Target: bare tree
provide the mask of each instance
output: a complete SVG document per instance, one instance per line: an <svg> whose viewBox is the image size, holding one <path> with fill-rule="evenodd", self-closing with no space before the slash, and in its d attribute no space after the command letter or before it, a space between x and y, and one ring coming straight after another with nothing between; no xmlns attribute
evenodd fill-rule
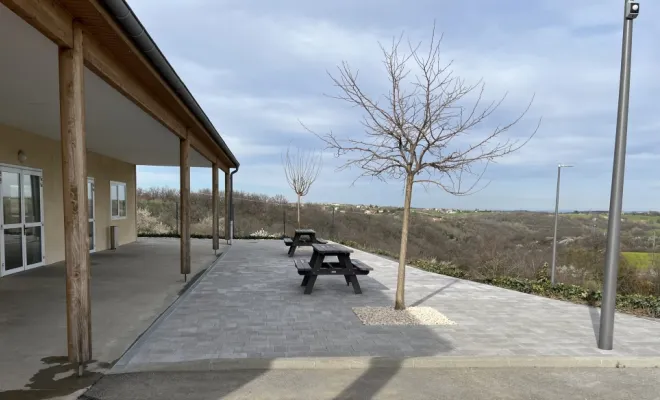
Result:
<svg viewBox="0 0 660 400"><path fill-rule="evenodd" d="M453 195L467 195L484 188L477 189L488 163L513 152L525 145L538 130L540 120L529 136L525 136L523 140L503 140L502 135L518 123L530 108L533 98L519 117L505 124L499 124L492 128L475 132L499 107L506 95L497 101L482 105L484 85L481 81L473 85L468 84L450 70L451 62L445 63L440 53L441 38L436 38L434 25L429 47L422 49L422 42L414 46L408 39L406 48L402 49L403 35L393 41L389 50L380 44L389 81L389 93L380 97L371 97L358 82L358 73L345 62L338 66L338 75L329 74L340 94L331 97L345 101L364 111L362 122L366 135L340 139L331 132L323 135L317 134L338 157L345 155L351 156L339 169L356 167L362 170L360 177L374 177L382 180L391 179L403 181L405 193L395 309L405 309L404 295L407 242L413 186L417 183L427 187L436 186ZM465 178L473 178L472 183L464 186Z"/></svg>
<svg viewBox="0 0 660 400"><path fill-rule="evenodd" d="M300 210L302 197L307 195L312 185L315 181L320 173L322 162L322 153L312 150L306 151L299 148L295 154L291 153L290 148L287 148L287 152L282 155L282 162L284 169L286 178L289 185L297 195L297 224L300 229Z"/></svg>

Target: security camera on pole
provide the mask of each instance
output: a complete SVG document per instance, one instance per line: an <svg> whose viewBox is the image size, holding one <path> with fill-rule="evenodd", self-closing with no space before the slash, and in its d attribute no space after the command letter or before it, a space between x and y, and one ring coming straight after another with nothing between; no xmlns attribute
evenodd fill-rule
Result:
<svg viewBox="0 0 660 400"><path fill-rule="evenodd" d="M613 333L616 304L616 297L618 266L620 254L620 232L625 163L626 143L628 118L633 21L638 16L640 8L639 2L625 0L624 22L623 31L621 68L614 159L609 212L606 258L605 262L598 347L604 350L613 350Z"/></svg>

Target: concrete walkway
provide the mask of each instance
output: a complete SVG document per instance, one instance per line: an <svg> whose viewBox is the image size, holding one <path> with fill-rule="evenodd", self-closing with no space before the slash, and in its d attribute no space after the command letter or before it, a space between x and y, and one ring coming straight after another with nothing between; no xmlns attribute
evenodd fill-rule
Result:
<svg viewBox="0 0 660 400"><path fill-rule="evenodd" d="M63 262L0 278L0 399L48 399L69 394L92 383L116 361L136 339L178 296L186 284L179 272L179 241L175 239L150 239L140 238L138 242L119 247L116 251L105 251L92 254L91 261L92 331L94 363L89 366L92 372L82 379L73 378L74 367L68 363L66 346L65 269ZM210 240L192 240L192 276L204 269L216 260Z"/></svg>
<svg viewBox="0 0 660 400"><path fill-rule="evenodd" d="M596 346L598 309L525 294L408 268L406 286L407 304L433 307L455 322L455 326L363 326L350 307L361 306L392 306L396 279L396 262L357 250L353 256L374 267L372 274L360 278L363 294L356 296L340 277L323 276L318 279L312 295L303 295L299 277L281 241L236 241L232 247L179 303L169 316L158 322L142 341L115 365L113 372L140 370L164 363L220 362L233 359L269 359L285 357L394 357L493 356L501 358L523 356L618 357L660 357L660 323L617 313L614 351L600 351ZM311 249L303 248L296 256L311 256Z"/></svg>
<svg viewBox="0 0 660 400"><path fill-rule="evenodd" d="M198 400L219 399L230 400L335 399L426 400L431 399L462 400L491 399L526 400L583 400L587 399L610 400L647 400L658 399L660 369L613 369L502 368L484 369L422 369L375 368L363 371L349 370L240 370L209 372L165 372L107 375L81 398L87 400Z"/></svg>

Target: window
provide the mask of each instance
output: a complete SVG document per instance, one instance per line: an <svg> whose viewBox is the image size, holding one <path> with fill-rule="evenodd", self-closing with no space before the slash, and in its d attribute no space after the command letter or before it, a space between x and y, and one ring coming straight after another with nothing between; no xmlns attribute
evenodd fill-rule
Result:
<svg viewBox="0 0 660 400"><path fill-rule="evenodd" d="M111 213L112 219L121 219L126 218L127 212L126 189L126 184L119 182L111 182Z"/></svg>

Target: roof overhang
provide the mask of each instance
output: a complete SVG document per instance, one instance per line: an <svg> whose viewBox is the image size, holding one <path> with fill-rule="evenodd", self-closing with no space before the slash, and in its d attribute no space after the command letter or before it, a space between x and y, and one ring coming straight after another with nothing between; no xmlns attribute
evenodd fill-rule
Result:
<svg viewBox="0 0 660 400"><path fill-rule="evenodd" d="M173 89L172 76L158 70L133 42L101 3L95 0L64 0L47 2L36 0L1 0L13 13L0 5L0 28L4 31L2 36L15 38L0 43L3 56L0 62L0 88L1 97L0 123L10 125L59 140L59 94L57 71L57 48L71 46L73 19L80 21L84 30L86 127L88 148L93 151L135 164L146 165L178 165L178 143L180 138L188 138L200 158L191 153L192 166L209 166L214 163L224 170L238 167L238 162L198 106L193 108L189 98L185 103L183 90L192 98L182 82Z"/></svg>

